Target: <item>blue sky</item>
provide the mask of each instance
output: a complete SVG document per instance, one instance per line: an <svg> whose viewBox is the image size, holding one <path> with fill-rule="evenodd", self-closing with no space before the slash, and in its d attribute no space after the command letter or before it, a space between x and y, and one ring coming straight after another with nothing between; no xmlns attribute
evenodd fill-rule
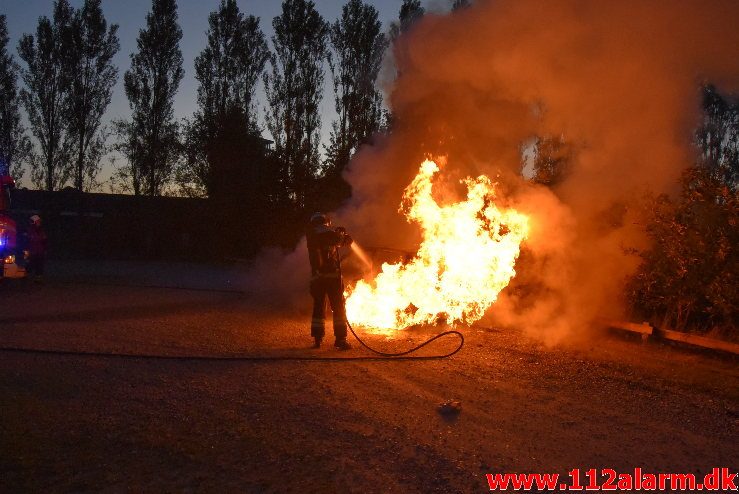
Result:
<svg viewBox="0 0 739 494"><path fill-rule="evenodd" d="M179 17L183 33L181 48L183 54L185 74L175 101L175 111L178 118L190 116L196 108L197 82L194 77L193 60L205 45L208 14L217 8L220 0L178 0ZM129 66L129 56L136 48L137 31L145 26L145 17L151 6L151 0L103 0L103 9L108 22L119 24L120 51L114 60L119 69L119 80L104 122L129 116L129 109L122 83L123 75ZM24 33L35 33L38 17L45 15L51 17L53 0L0 0L0 14L6 14L10 38L9 48L19 63L16 49L19 38ZM281 10L281 0L237 0L242 12L259 17L262 28L268 38L272 35L271 21ZM390 22L397 17L401 0L365 0L377 8L386 31ZM340 14L344 0L314 0L318 11L326 20L333 22ZM330 122L334 115L330 75L326 74L326 96L323 102L323 117L324 135L328 134ZM110 174L111 170L106 165L100 178L106 180ZM69 0L74 7L80 7L84 0ZM269 136L265 130L265 138ZM29 185L26 179L24 185Z"/></svg>

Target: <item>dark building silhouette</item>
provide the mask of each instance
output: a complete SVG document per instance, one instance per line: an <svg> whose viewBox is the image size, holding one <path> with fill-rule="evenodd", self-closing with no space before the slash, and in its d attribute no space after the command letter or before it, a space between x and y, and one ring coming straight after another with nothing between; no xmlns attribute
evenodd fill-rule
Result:
<svg viewBox="0 0 739 494"><path fill-rule="evenodd" d="M151 197L113 194L85 193L69 190L51 192L36 190L17 189L12 192L11 213L18 223L20 231L25 228L31 215L38 214L42 217L49 239L49 255L53 258L146 259L173 259L206 260L223 254L214 252L212 239L214 235L208 201L204 199L168 197Z"/></svg>

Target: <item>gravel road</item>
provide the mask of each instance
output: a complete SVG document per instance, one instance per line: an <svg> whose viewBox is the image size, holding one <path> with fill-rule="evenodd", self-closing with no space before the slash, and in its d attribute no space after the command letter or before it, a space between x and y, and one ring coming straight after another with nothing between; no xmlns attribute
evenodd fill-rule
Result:
<svg viewBox="0 0 739 494"><path fill-rule="evenodd" d="M512 330L466 328L464 350L453 358L439 361L301 362L218 362L123 359L0 352L0 492L487 492L486 472L566 472L574 468L613 468L619 471L691 472L702 475L714 467L739 467L739 367L736 359L610 337L546 348ZM53 279L42 285L13 282L0 285L0 344L4 346L139 353L366 356L362 348L340 353L328 345L319 350L309 349L308 315L285 304L248 294L63 283ZM371 335L368 340L386 350L401 350L432 335L434 329L406 331L393 340ZM459 415L441 415L436 406L449 399L462 402ZM451 348L450 340L429 351Z"/></svg>

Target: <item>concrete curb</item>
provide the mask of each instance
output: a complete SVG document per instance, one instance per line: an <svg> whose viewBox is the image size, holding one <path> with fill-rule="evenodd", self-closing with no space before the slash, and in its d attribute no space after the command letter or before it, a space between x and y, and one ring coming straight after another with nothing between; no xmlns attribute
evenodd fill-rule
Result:
<svg viewBox="0 0 739 494"><path fill-rule="evenodd" d="M714 339L673 330L657 328L652 326L648 322L639 323L635 323L619 321L607 321L607 326L611 329L619 330L637 334L640 334L643 341L651 338L664 341L673 341L697 347L739 355L739 344L722 340Z"/></svg>

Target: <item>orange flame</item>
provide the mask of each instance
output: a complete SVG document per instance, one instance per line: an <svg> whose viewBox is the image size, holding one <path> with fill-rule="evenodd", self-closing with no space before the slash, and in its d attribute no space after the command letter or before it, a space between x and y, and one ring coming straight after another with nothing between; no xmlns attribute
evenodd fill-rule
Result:
<svg viewBox="0 0 739 494"><path fill-rule="evenodd" d="M421 166L418 174L405 190L400 210L409 221L418 223L421 228L423 240L415 257L409 263L383 264L380 272L370 283L362 280L347 291L346 307L348 319L357 325L378 330L400 329L419 324L435 324L441 319L452 325L458 323L471 324L480 319L515 275L514 265L520 251L520 244L528 235L528 217L513 209L500 210L494 203L495 187L488 177L467 178L463 182L467 187L467 199L460 202L441 206L432 198L433 178L440 166L428 159Z"/></svg>

